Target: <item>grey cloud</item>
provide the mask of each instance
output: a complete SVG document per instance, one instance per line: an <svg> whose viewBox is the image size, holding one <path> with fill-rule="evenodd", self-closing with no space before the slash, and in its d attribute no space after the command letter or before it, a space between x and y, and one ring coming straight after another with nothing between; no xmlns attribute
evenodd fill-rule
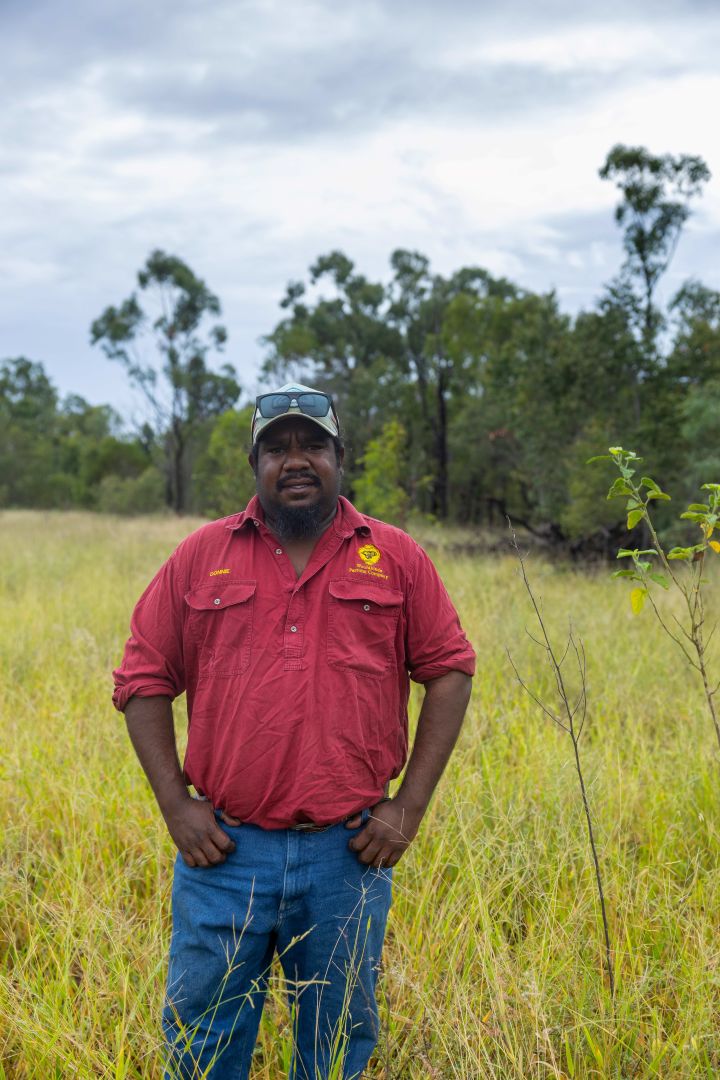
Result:
<svg viewBox="0 0 720 1080"><path fill-rule="evenodd" d="M283 24L283 5L218 1L198 7L187 0L101 5L79 0L69 9L50 0L21 3L14 0L4 14L6 100L20 104L14 134L22 145L22 125L36 144L58 133L50 101L45 117L27 100L23 105L23 91L54 93L59 107L64 93L86 81L111 106L125 106L158 121L164 118L201 121L211 126L209 135L196 135L197 142L238 139L248 142L286 141L370 130L392 119L478 116L502 121L517 108L531 111L587 102L605 90L611 77L615 89L631 82L643 70L653 73L653 58L638 57L632 68L620 66L613 72L552 73L539 64L466 64L451 70L441 63L443 49L487 42L497 30L501 14L475 2L456 0L439 10L434 0L337 5L331 2L289 5L287 11L298 21L304 10L331 30L304 43L273 38L273 27ZM519 34L611 20L627 13L627 5L611 2L599 13L595 5L558 2L540 7L525 0L513 0L501 10L504 35L516 19ZM705 5L647 0L633 7L633 17L682 17L686 25ZM704 27L707 50L688 59L688 68L715 64L715 50L709 47L718 19ZM345 19L347 24L338 44L331 32ZM128 153L143 152L130 137Z"/></svg>

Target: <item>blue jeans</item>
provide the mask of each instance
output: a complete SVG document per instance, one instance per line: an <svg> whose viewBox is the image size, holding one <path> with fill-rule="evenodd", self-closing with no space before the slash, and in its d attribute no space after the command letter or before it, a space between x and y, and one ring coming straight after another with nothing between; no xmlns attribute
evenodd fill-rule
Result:
<svg viewBox="0 0 720 1080"><path fill-rule="evenodd" d="M290 1080L323 1080L331 1076L351 1080L360 1077L379 1038L375 986L391 897L391 871L366 867L347 846L357 831L338 824L324 831L264 830L247 823L234 828L219 822L237 846L224 863L208 868L190 868L177 856L172 897L173 929L163 1022L169 1057L166 1078L189 1080L247 1080L273 956L277 950L288 985L294 1025L294 1048Z"/></svg>

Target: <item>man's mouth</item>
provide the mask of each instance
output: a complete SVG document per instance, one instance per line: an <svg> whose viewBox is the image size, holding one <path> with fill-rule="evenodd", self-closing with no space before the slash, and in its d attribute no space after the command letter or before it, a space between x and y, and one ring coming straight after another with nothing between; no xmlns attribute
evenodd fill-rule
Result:
<svg viewBox="0 0 720 1080"><path fill-rule="evenodd" d="M281 490L288 490L300 492L307 491L319 486L319 482L312 478L306 477L283 481L279 486Z"/></svg>

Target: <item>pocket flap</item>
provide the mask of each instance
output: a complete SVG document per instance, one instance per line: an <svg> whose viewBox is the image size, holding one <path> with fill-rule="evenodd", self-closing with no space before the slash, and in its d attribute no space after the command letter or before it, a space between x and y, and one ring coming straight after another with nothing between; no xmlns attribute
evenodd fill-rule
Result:
<svg viewBox="0 0 720 1080"><path fill-rule="evenodd" d="M329 582L329 592L335 599L354 601L369 601L381 607L386 608L398 607L403 603L404 597L401 591L368 582L358 581L349 581L341 579Z"/></svg>
<svg viewBox="0 0 720 1080"><path fill-rule="evenodd" d="M252 598L256 590L256 582L227 582L220 585L201 586L190 591L185 596L185 601L193 610L206 610L221 611L230 606L246 602Z"/></svg>

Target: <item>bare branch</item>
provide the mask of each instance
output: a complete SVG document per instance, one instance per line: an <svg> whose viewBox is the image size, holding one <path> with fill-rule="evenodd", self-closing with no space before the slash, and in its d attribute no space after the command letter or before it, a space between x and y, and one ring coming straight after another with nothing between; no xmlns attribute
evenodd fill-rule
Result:
<svg viewBox="0 0 720 1080"><path fill-rule="evenodd" d="M516 666L508 649L506 647L506 653L518 681L522 688L550 719L564 731L569 733L569 728L564 725L561 720L556 717L529 688L520 675Z"/></svg>
<svg viewBox="0 0 720 1080"><path fill-rule="evenodd" d="M549 647L547 644L541 641L532 634L526 627L525 631L528 637L538 646L548 652Z"/></svg>

